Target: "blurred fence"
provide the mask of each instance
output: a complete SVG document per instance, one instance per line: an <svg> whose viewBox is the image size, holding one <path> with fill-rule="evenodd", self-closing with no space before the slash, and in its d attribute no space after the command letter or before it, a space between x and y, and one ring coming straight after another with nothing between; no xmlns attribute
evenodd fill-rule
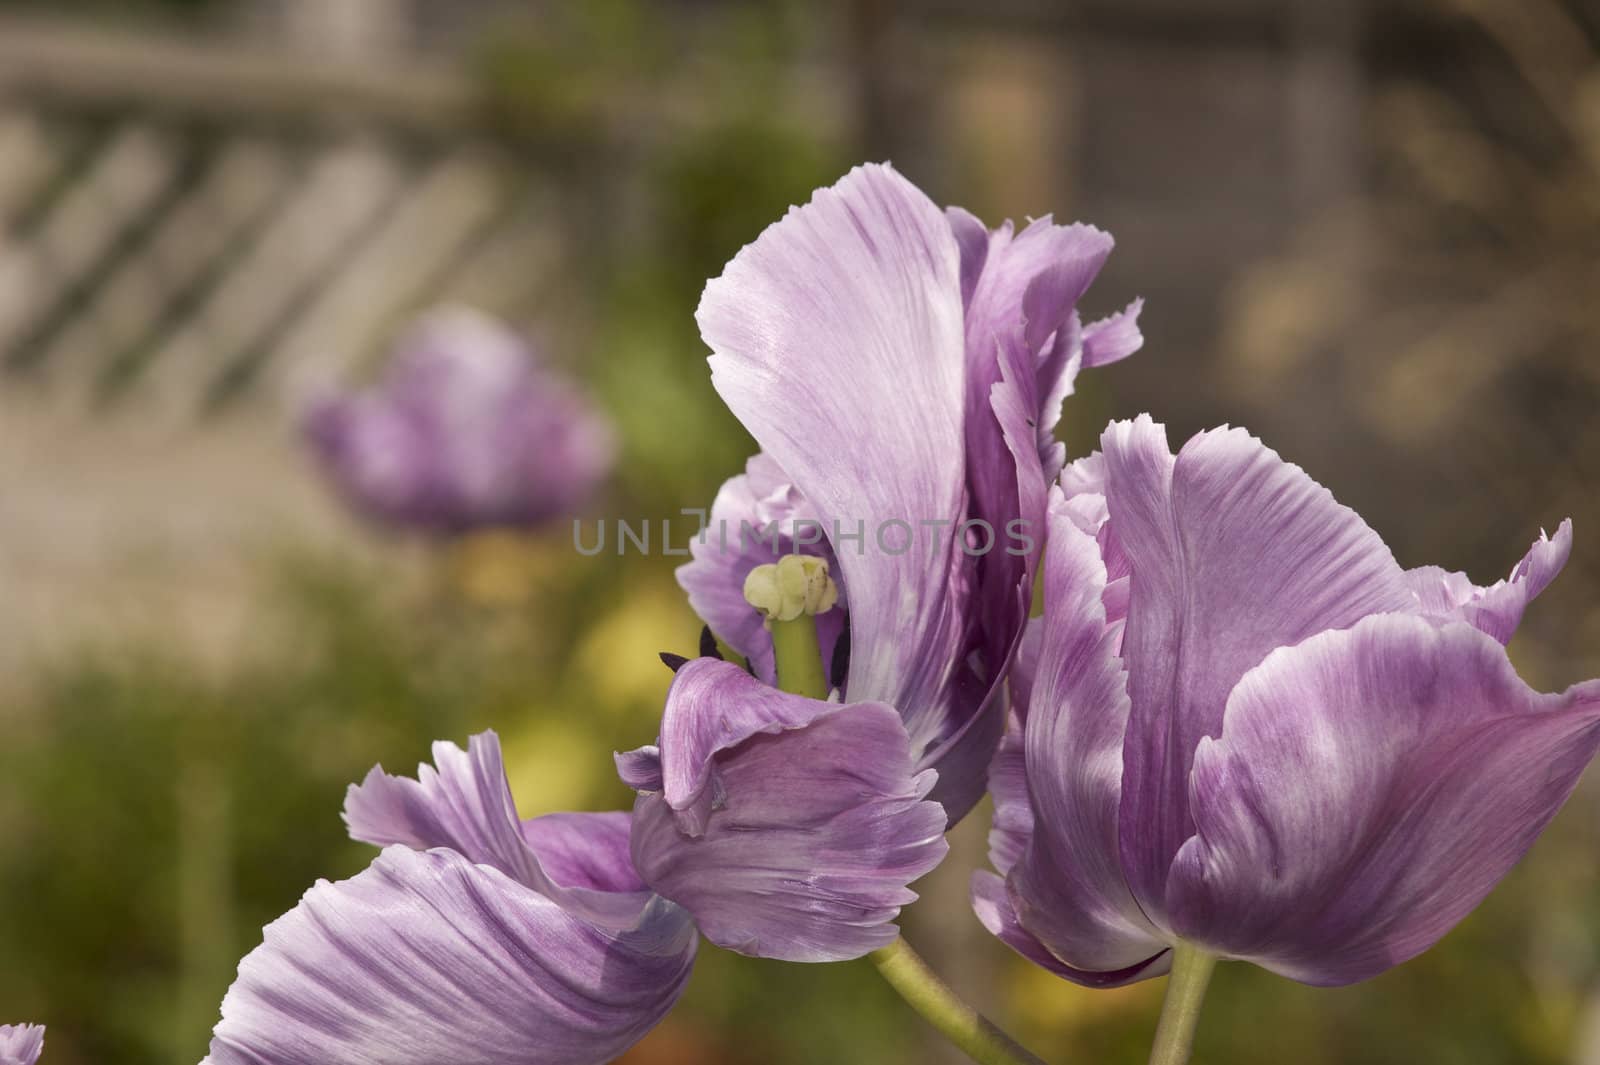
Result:
<svg viewBox="0 0 1600 1065"><path fill-rule="evenodd" d="M227 658L249 637L251 592L242 556L291 536L327 540L341 525L287 442L286 411L311 382L341 375L383 343L395 319L436 300L462 300L520 321L547 289L574 214L562 206L560 187L482 122L466 76L409 59L403 69L233 41L205 41L35 23L0 17L0 666L92 638L154 637Z"/></svg>
<svg viewBox="0 0 1600 1065"><path fill-rule="evenodd" d="M43 380L53 398L102 403L140 392L146 416L187 416L226 404L255 383L278 395L312 365L323 371L364 350L391 319L434 299L464 299L501 311L515 308L539 262L547 260L562 213L539 199L549 189L471 119L472 95L463 79L408 63L404 69L355 68L230 45L124 38L22 24L0 26L0 367Z"/></svg>

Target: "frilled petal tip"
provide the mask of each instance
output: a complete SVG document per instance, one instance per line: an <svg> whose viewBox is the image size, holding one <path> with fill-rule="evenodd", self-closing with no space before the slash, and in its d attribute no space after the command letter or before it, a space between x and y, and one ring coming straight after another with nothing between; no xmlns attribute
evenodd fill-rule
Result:
<svg viewBox="0 0 1600 1065"><path fill-rule="evenodd" d="M634 863L653 891L686 907L709 940L740 953L793 961L825 961L855 958L893 941L898 910L916 897L907 885L936 866L946 852L944 810L926 799L934 774L915 772L905 728L894 709L882 703L840 704L807 699L771 689L731 663L697 658L680 669L669 692L660 742L660 791L642 790L634 809L632 849ZM646 764L648 754L627 759L632 769ZM636 780L650 780L649 772L630 773Z"/></svg>
<svg viewBox="0 0 1600 1065"><path fill-rule="evenodd" d="M487 731L471 737L466 750L443 740L433 745L436 766L420 765L416 779L392 776L375 766L361 784L349 787L343 815L353 838L382 847L398 844L417 850L447 847L474 862L491 867L599 923L615 928L630 925L648 901L648 894L628 855L629 821L628 813L559 813L522 822L513 802L497 734Z"/></svg>
<svg viewBox="0 0 1600 1065"><path fill-rule="evenodd" d="M1476 587L1465 574L1431 566L1406 571L1407 584L1416 595L1420 609L1426 615L1466 621L1503 644L1510 642L1528 605L1558 576L1568 560L1572 546L1572 522L1565 518L1553 538L1543 532L1507 578L1489 587Z"/></svg>
<svg viewBox="0 0 1600 1065"><path fill-rule="evenodd" d="M35 1065L42 1052L45 1035L45 1027L41 1025L23 1024L0 1024L0 1065Z"/></svg>
<svg viewBox="0 0 1600 1065"><path fill-rule="evenodd" d="M397 845L386 850L367 870L344 882L319 882L293 910L267 927L263 944L246 956L224 1001L207 1059L214 1065L325 1065L330 1062L394 1065L597 1065L621 1054L660 1020L683 991L697 944L693 925L679 908L658 899L643 911L635 927L620 933L605 932L501 872L446 849L419 852Z"/></svg>
<svg viewBox="0 0 1600 1065"><path fill-rule="evenodd" d="M1229 699L1221 738L1201 741L1189 787L1196 831L1173 862L1166 898L1176 934L1224 955L1248 960L1303 983L1338 986L1368 978L1425 951L1472 910L1523 855L1561 807L1600 745L1600 680L1557 695L1539 695L1518 678L1501 645L1471 625L1381 614L1274 652L1242 679Z"/></svg>
<svg viewBox="0 0 1600 1065"><path fill-rule="evenodd" d="M1137 352L1143 345L1143 336L1139 326L1139 320L1144 304L1143 298L1134 300L1122 311L1089 324L1083 328L1083 367L1087 369L1110 364L1121 360Z"/></svg>

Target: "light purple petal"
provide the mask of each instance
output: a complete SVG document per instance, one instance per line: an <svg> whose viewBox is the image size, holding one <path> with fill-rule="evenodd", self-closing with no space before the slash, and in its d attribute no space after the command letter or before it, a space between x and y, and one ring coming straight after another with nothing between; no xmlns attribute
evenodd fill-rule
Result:
<svg viewBox="0 0 1600 1065"><path fill-rule="evenodd" d="M614 753L614 761L620 778L624 784L636 791L661 791L664 786L660 749L657 745L647 745L630 751Z"/></svg>
<svg viewBox="0 0 1600 1065"><path fill-rule="evenodd" d="M1040 643L1043 635L1043 619L1035 617L1029 620L1018 643L1017 651L1009 674L1010 702L1011 713L1018 723L1026 721L1031 703L1033 685L1039 666ZM1013 727L1008 723L1008 734Z"/></svg>
<svg viewBox="0 0 1600 1065"><path fill-rule="evenodd" d="M1561 695L1540 695L1522 683L1497 642L1464 623L1439 625L1418 617L1380 616L1275 652L1240 681L1228 703L1221 740L1203 740L1194 762L1191 799L1197 830L1175 861L1167 900L1177 934L1306 983L1333 985L1366 979L1427 949L1476 906L1520 858L1562 805L1600 744L1600 681L1581 685Z"/></svg>
<svg viewBox="0 0 1600 1065"><path fill-rule="evenodd" d="M661 741L663 793L642 792L634 808L633 861L653 890L690 910L708 940L742 953L795 961L840 960L859 956L893 941L899 908L916 897L906 886L935 866L946 852L944 810L926 798L933 775L915 771L904 725L895 709L882 703L829 704L776 691L729 663L697 658L679 670L669 694Z"/></svg>
<svg viewBox="0 0 1600 1065"><path fill-rule="evenodd" d="M582 888L602 892L625 894L648 890L631 862L630 849L631 815L626 811L609 812L565 812L548 814L521 822L522 835L548 878L559 886Z"/></svg>
<svg viewBox="0 0 1600 1065"><path fill-rule="evenodd" d="M994 804L993 818L988 838L988 853L990 864L1002 875L1006 874L1019 860L1033 835L1035 822L1028 791L1022 729L1020 721L1013 715L989 768L988 781Z"/></svg>
<svg viewBox="0 0 1600 1065"><path fill-rule="evenodd" d="M735 651L746 658L758 677L775 684L772 641L759 613L743 596L744 581L752 569L794 552L828 559L840 592L838 605L818 619L819 641L824 663L831 663L834 645L844 628L848 599L833 553L825 537L829 527L771 457L758 453L748 461L745 473L728 480L718 492L701 535L694 537L688 546L693 560L679 567L676 575L697 615Z"/></svg>
<svg viewBox="0 0 1600 1065"><path fill-rule="evenodd" d="M535 819L531 833L517 815L496 733L489 731L471 737L467 751L443 740L433 745L436 766L420 765L416 779L392 776L375 766L361 784L348 788L343 816L353 838L382 847L398 844L415 849L450 848L476 863L488 865L598 922L623 925L633 920L640 905L642 885L619 868L604 876L592 865L589 872L599 879L564 880L555 870L574 871L573 857L560 851L559 830L586 823L601 846L609 839L619 846L626 815L561 815L555 820ZM536 850L542 842L557 865L548 870ZM604 853L597 850L590 860L604 863Z"/></svg>
<svg viewBox="0 0 1600 1065"><path fill-rule="evenodd" d="M1121 856L1129 882L1144 912L1161 925L1168 869L1179 847L1194 833L1187 785L1194 750L1202 738L1220 734L1226 698L1240 678L1275 648L1295 644L1324 630L1345 627L1372 613L1414 611L1416 602L1389 550L1353 511L1338 504L1328 491L1242 430L1221 429L1195 435L1174 460L1161 427L1143 417L1109 426L1102 440L1110 527L1132 566L1132 586L1123 649L1131 700L1121 804Z"/></svg>
<svg viewBox="0 0 1600 1065"><path fill-rule="evenodd" d="M638 926L616 935L601 931L496 869L443 849L420 853L398 846L387 849L367 870L341 883L318 882L295 909L265 928L265 942L246 957L225 999L209 1052L211 1065L363 1065L598 1065L621 1054L659 1021L680 995L691 969L696 942L693 926L680 909L658 899L641 913Z"/></svg>
<svg viewBox="0 0 1600 1065"><path fill-rule="evenodd" d="M445 740L432 745L436 766L419 764L416 779L393 776L374 766L361 784L348 787L343 816L352 838L381 847L400 844L417 849L445 847L458 851L474 862L489 865L539 891L546 878L535 855L526 843L505 772L498 736L491 730L471 737L466 751Z"/></svg>
<svg viewBox="0 0 1600 1065"><path fill-rule="evenodd" d="M1526 608L1558 575L1568 560L1572 545L1572 524L1568 518L1562 522L1553 538L1543 533L1506 579L1488 587L1477 587L1463 574L1431 566L1410 570L1405 573L1408 584L1417 596L1421 611L1426 615L1464 620L1504 644L1510 643Z"/></svg>
<svg viewBox="0 0 1600 1065"><path fill-rule="evenodd" d="M1057 494L1044 565L1045 613L1024 738L1027 791L1036 825L1006 883L1019 922L1057 958L1078 970L1109 972L1145 968L1167 946L1163 936L1144 915L1124 879L1120 857L1119 818L1123 773L1122 748L1130 712L1122 664L1116 653L1118 633L1107 625L1102 599L1106 575L1096 542L1074 526Z"/></svg>
<svg viewBox="0 0 1600 1065"><path fill-rule="evenodd" d="M1138 351L1143 346L1143 336L1139 326L1139 317L1143 308L1143 299L1136 299L1122 311L1091 323L1083 328L1083 368L1093 368L1119 361Z"/></svg>
<svg viewBox="0 0 1600 1065"><path fill-rule="evenodd" d="M1111 988L1166 974L1171 969L1171 952L1165 949L1143 961L1118 971L1090 971L1078 970L1054 957L1045 946L1021 925L1002 877L979 869L972 874L971 893L974 911L985 928L1024 958L1055 974L1080 985L1099 988Z"/></svg>
<svg viewBox="0 0 1600 1065"><path fill-rule="evenodd" d="M941 211L891 167L859 167L769 228L706 287L696 318L710 348L713 383L728 406L830 525L829 534L850 599L851 651L847 688L852 701L883 701L902 708L917 751L947 734L952 681L963 667L964 617L953 576L964 565L952 531L966 510L966 476L962 435L966 385L958 244ZM864 526L867 543L843 540ZM873 542L882 528L888 550Z"/></svg>
<svg viewBox="0 0 1600 1065"><path fill-rule="evenodd" d="M28 1024L0 1025L0 1065L34 1065L42 1052L45 1034L45 1026Z"/></svg>

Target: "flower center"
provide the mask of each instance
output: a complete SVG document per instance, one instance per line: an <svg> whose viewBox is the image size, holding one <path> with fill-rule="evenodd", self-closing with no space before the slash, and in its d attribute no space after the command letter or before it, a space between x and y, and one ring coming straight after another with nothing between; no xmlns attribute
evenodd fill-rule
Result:
<svg viewBox="0 0 1600 1065"><path fill-rule="evenodd" d="M745 599L761 613L772 638L778 687L784 691L816 699L826 699L831 689L825 673L814 618L832 609L838 601L838 589L830 575L827 561L813 556L790 554L775 563L756 566L748 575L743 590Z"/></svg>

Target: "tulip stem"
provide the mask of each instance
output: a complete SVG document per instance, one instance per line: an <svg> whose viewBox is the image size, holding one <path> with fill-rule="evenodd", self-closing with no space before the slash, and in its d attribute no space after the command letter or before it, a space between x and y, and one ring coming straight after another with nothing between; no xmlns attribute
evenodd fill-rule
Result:
<svg viewBox="0 0 1600 1065"><path fill-rule="evenodd" d="M1173 947L1173 961L1150 1058L1150 1065L1186 1065L1190 1059L1203 1001L1217 958L1186 943L1180 942Z"/></svg>
<svg viewBox="0 0 1600 1065"><path fill-rule="evenodd" d="M980 1065L1045 1065L1039 1059L959 997L902 938L874 952L869 956L889 985L917 1012L955 1045Z"/></svg>

